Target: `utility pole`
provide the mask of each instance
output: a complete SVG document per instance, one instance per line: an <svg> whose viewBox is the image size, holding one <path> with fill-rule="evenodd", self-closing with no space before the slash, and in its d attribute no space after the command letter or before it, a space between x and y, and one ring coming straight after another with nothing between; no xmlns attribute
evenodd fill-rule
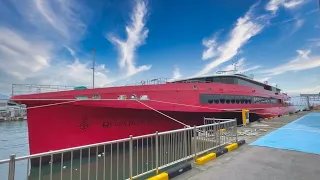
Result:
<svg viewBox="0 0 320 180"><path fill-rule="evenodd" d="M91 48L92 52L92 63L93 77L92 88L94 88L95 78L95 49L93 48Z"/></svg>

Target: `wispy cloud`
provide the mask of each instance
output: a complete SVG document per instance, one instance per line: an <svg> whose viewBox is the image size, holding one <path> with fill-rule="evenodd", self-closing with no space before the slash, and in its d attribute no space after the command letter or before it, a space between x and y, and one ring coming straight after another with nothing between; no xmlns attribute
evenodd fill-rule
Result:
<svg viewBox="0 0 320 180"><path fill-rule="evenodd" d="M204 67L201 71L196 74L201 75L208 74L213 69L221 64L230 60L239 53L240 48L250 40L253 37L261 32L265 25L268 21L270 17L266 16L255 17L253 12L257 4L254 4L244 16L239 18L237 22L232 30L229 35L229 39L224 43L220 45L217 44L217 37L215 34L212 38L206 39L203 42L207 49L203 53L203 59L209 59L207 58L218 57Z"/></svg>
<svg viewBox="0 0 320 180"><path fill-rule="evenodd" d="M287 93L296 94L316 94L320 93L320 85L318 86L313 87L298 89L294 89L286 90Z"/></svg>
<svg viewBox="0 0 320 180"><path fill-rule="evenodd" d="M33 4L26 4L19 2L15 3L21 13L22 13L28 17L30 22L44 30L55 33L56 32L51 31L52 29L56 31L60 36L68 41L73 41L73 40L81 38L85 32L87 27L85 22L90 16L90 10L86 6L82 5L80 1L68 0L64 1L60 0L55 1L51 0L32 0Z"/></svg>
<svg viewBox="0 0 320 180"><path fill-rule="evenodd" d="M179 79L182 77L180 70L177 66L175 66L173 72L173 77L172 77L174 80Z"/></svg>
<svg viewBox="0 0 320 180"><path fill-rule="evenodd" d="M266 5L265 9L269 11L275 12L278 11L278 10L282 5L284 8L291 9L295 8L304 3L304 0L270 0L268 4Z"/></svg>
<svg viewBox="0 0 320 180"><path fill-rule="evenodd" d="M274 68L262 71L262 73L268 74L270 76L278 75L286 72L293 71L299 71L313 68L320 67L320 56L310 56L311 50L297 50L298 56L286 63L278 66Z"/></svg>
<svg viewBox="0 0 320 180"><path fill-rule="evenodd" d="M224 68L222 69L225 71L229 71L234 70L235 66L236 66L238 71L242 73L243 73L254 70L262 67L260 65L250 66L246 65L245 62L245 58L242 58L240 59L236 62L228 65Z"/></svg>
<svg viewBox="0 0 320 180"><path fill-rule="evenodd" d="M211 37L207 39L203 39L202 43L207 49L204 50L202 54L202 59L204 60L217 56L219 53L217 49L218 45L217 40L219 33L214 34L212 37Z"/></svg>
<svg viewBox="0 0 320 180"><path fill-rule="evenodd" d="M113 43L117 46L120 55L119 64L120 68L125 69L127 77L135 74L142 71L149 70L151 67L151 65L145 65L136 67L135 62L135 52L138 47L145 43L145 41L148 35L148 30L145 26L146 22L146 17L148 12L147 7L147 2L143 0L136 0L136 5L131 15L131 24L127 25L126 28L127 40L122 40L118 38L113 35L109 35L107 38Z"/></svg>
<svg viewBox="0 0 320 180"><path fill-rule="evenodd" d="M58 62L53 53L52 46L54 45L47 41L42 41L28 38L28 36L24 36L11 29L5 28L0 28L0 63L0 75L0 91L4 93L10 92L11 83L49 84L66 85L87 85L91 86L92 80L92 75L91 62L80 62L73 49L69 47L67 48L74 58L74 61L64 60L59 59ZM98 88L112 81L108 74L109 72L104 64L96 65L95 81Z"/></svg>
<svg viewBox="0 0 320 180"><path fill-rule="evenodd" d="M270 78L271 77L263 77L265 78L256 79L256 81L263 82L263 83L268 81Z"/></svg>
<svg viewBox="0 0 320 180"><path fill-rule="evenodd" d="M34 75L38 72L46 68L50 65L51 57L51 52L52 44L46 42L42 42L28 39L22 37L18 33L7 28L0 28L0 63L0 67L1 71L6 72L11 75L20 80L23 80Z"/></svg>
<svg viewBox="0 0 320 180"><path fill-rule="evenodd" d="M304 19L296 19L295 23L294 24L292 29L291 27L291 32L287 34L289 35L287 36L290 36L297 32L303 25L305 21Z"/></svg>

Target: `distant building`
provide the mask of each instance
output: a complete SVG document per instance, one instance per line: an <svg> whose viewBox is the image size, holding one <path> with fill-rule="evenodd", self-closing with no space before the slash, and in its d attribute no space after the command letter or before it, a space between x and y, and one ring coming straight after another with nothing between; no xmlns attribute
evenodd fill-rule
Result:
<svg viewBox="0 0 320 180"><path fill-rule="evenodd" d="M26 115L26 106L24 105L9 105L6 103L0 102L0 120L3 119L17 117L25 117Z"/></svg>

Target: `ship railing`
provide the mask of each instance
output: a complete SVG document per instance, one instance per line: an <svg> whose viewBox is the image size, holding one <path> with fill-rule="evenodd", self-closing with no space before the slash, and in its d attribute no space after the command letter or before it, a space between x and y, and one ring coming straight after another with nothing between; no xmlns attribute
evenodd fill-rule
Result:
<svg viewBox="0 0 320 180"><path fill-rule="evenodd" d="M157 78L155 79L147 80L137 81L139 82L130 83L126 84L126 86L149 85L165 84L170 83L212 83L212 81L195 80L178 80L171 78Z"/></svg>
<svg viewBox="0 0 320 180"><path fill-rule="evenodd" d="M77 86L73 86L55 85L45 85L25 84L12 84L12 90L11 94L12 96L17 95L31 94L35 94L51 92L55 92L73 90L78 87ZM156 79L137 81L139 82L130 83L123 85L125 84L117 84L119 85L113 84L105 87L131 86L152 85L164 84L171 83L211 83L210 81L192 80L181 80L181 81L170 78L156 78ZM87 90L93 87L86 86Z"/></svg>
<svg viewBox="0 0 320 180"><path fill-rule="evenodd" d="M12 84L12 95L16 95L31 94L36 94L50 92L54 92L63 91L72 90L76 87L75 86L71 86L53 85L42 85L24 84Z"/></svg>
<svg viewBox="0 0 320 180"><path fill-rule="evenodd" d="M190 127L164 132L158 132L141 136L131 136L128 138L65 149L30 155L18 157L11 155L9 159L4 160L0 160L0 171L8 171L8 177L0 177L1 180L7 178L10 180L18 179L37 180L44 180L48 179L52 180L63 179L75 180L108 179L126 179L141 178L145 179L158 173L160 170L170 166L197 158L199 156L212 151L218 150L226 145L237 141L237 123L235 119L226 120L216 119L219 122L198 126ZM3 166L8 169L3 169Z"/></svg>

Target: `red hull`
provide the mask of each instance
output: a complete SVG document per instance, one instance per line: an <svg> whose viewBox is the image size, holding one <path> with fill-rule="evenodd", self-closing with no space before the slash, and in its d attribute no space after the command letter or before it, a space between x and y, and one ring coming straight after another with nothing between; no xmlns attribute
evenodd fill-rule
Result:
<svg viewBox="0 0 320 180"><path fill-rule="evenodd" d="M283 103L275 104L201 104L199 101L199 94L229 94L247 96L272 97L280 100L287 98L285 95L280 95L261 89L244 86L224 84L206 83L182 84L171 84L122 87L92 89L28 95L16 96L12 97L12 100L16 100L26 104L30 107L45 105L52 103L62 102L66 102L66 104L48 106L37 108L27 109L28 121L30 153L32 154L95 143L108 141L127 137L153 133L157 131L165 131L184 127L182 125L150 109L151 107L164 113L188 125L198 125L203 124L203 117L237 118L241 121L241 115L238 110L245 109L249 109L251 113L252 118L276 116L296 111L293 107L284 105ZM146 94L150 100L140 101L148 105L146 106L136 101L106 100L92 100L88 101L67 102L69 100L43 100L46 99L75 99L76 96L87 96L91 98L93 94L98 94L103 99L115 99L120 95L125 95L129 98L133 93L139 97ZM29 99L44 99L34 101Z"/></svg>

